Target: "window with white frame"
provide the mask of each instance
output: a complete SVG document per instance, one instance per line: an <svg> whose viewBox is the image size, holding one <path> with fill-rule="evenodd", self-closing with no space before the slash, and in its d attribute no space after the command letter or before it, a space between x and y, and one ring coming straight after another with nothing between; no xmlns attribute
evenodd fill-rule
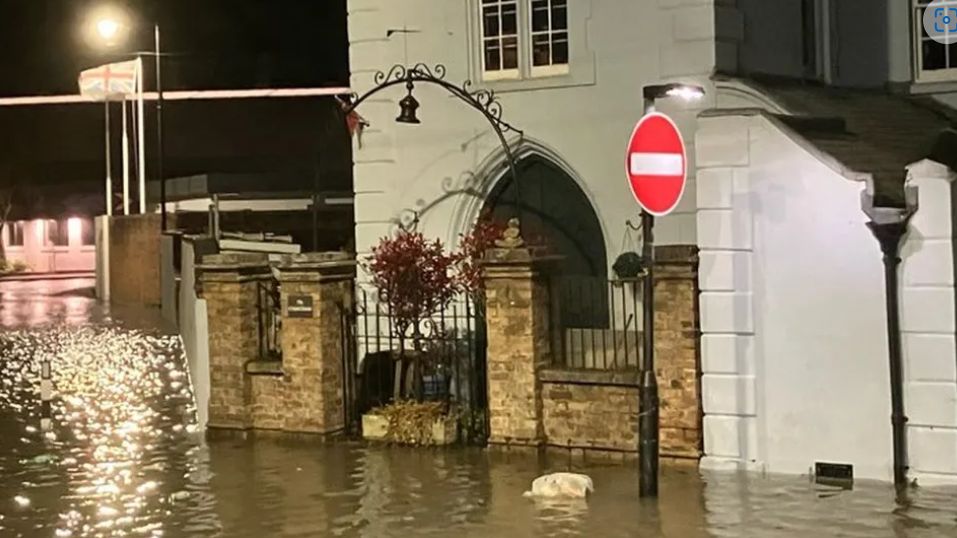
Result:
<svg viewBox="0 0 957 538"><path fill-rule="evenodd" d="M480 0L481 66L483 78L487 80L515 79L568 74L569 47L568 0Z"/></svg>
<svg viewBox="0 0 957 538"><path fill-rule="evenodd" d="M487 79L506 78L517 78L519 74L519 37L518 14L519 0L482 0L481 6L483 71Z"/></svg>
<svg viewBox="0 0 957 538"><path fill-rule="evenodd" d="M957 42L947 45L933 40L929 35L923 23L925 13L932 0L912 0L914 11L913 19L915 24L914 33L915 39L914 53L916 77L918 81L934 81L957 80ZM944 16L950 16L946 12Z"/></svg>
<svg viewBox="0 0 957 538"><path fill-rule="evenodd" d="M568 68L569 50L567 0L531 0L530 4L531 70L532 74L557 74L567 72Z"/></svg>

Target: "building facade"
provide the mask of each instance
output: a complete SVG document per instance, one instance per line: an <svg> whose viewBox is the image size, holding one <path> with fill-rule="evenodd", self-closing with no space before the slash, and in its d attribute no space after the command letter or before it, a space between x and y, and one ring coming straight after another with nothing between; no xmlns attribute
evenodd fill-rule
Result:
<svg viewBox="0 0 957 538"><path fill-rule="evenodd" d="M866 188L889 205L901 203L905 182L948 188L955 163L947 161L957 77L947 50L927 40L919 25L927 2L839 2L832 0L455 0L349 0L351 86L361 94L394 64L444 66L445 80L496 92L506 121L523 132L507 139L519 161L519 187L508 181L504 151L483 117L439 88L417 85L419 126L396 123L402 89L382 91L359 108L368 125L354 144L356 250L360 257L399 226L415 225L419 231L453 246L485 209L501 217L521 212L532 233L558 245L569 273L606 277L619 254L639 250L638 209L625 178L625 146L642 110L642 86L663 82L688 82L705 87L706 97L695 104L663 99L657 107L675 120L687 141L688 185L677 209L655 225L658 244L696 246L700 257L700 376L704 437L702 466L806 474L819 462L853 464L857 477L891 478L890 399L880 249L867 228L859 197ZM903 286L905 353L912 472L927 482L957 480L957 387L953 275L915 292ZM926 270L938 277L954 266L953 253L942 246L930 259L913 250L902 266L904 275ZM950 220L948 215L931 215L924 194L915 223ZM908 293L932 294L931 304L918 309ZM861 23L874 31L853 31Z"/></svg>
<svg viewBox="0 0 957 538"><path fill-rule="evenodd" d="M95 238L92 219L83 217L73 217L59 220L51 219L21 220L6 223L2 237L5 258L9 264L21 264L26 272L47 273L70 272L92 272L95 268Z"/></svg>

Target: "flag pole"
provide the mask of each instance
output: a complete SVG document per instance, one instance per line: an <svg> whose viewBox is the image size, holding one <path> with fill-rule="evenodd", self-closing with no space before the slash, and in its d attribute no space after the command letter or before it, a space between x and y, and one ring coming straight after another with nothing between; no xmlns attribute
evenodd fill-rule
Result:
<svg viewBox="0 0 957 538"><path fill-rule="evenodd" d="M139 158L138 162L139 186L139 209L141 214L146 213L146 183L145 128L144 103L143 64L143 59L141 55L138 59L137 73L138 109L138 150Z"/></svg>
<svg viewBox="0 0 957 538"><path fill-rule="evenodd" d="M123 211L124 215L130 215L130 201L129 197L130 181L129 152L128 119L127 106L128 102L125 95L121 101L122 111L122 156L123 162L122 166L123 180Z"/></svg>
<svg viewBox="0 0 957 538"><path fill-rule="evenodd" d="M105 115L105 140L106 184L106 214L111 217L113 215L112 204L112 176L110 142L110 116L109 99L108 94L104 95Z"/></svg>

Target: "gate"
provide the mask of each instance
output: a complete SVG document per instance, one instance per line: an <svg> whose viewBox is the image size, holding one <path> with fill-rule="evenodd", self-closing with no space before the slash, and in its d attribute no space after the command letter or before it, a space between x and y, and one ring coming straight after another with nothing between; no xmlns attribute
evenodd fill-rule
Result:
<svg viewBox="0 0 957 538"><path fill-rule="evenodd" d="M559 276L553 283L553 290L557 290L553 297L563 308L553 308L551 333L556 351L553 355L554 365L574 369L612 370L636 370L640 368L642 359L643 328L642 323L642 300L643 277L607 280L603 278Z"/></svg>
<svg viewBox="0 0 957 538"><path fill-rule="evenodd" d="M421 335L417 347L410 335L398 335L387 307L377 301L374 293L357 288L353 305L341 306L345 415L347 430L354 435L360 435L362 414L376 408L411 396L411 388L416 381L420 385L416 395L420 400L444 402L449 410L458 417L459 439L470 444L484 444L488 434L486 348L486 330L483 305L466 296L461 296L444 310L422 323L419 328ZM412 363L423 369L420 374L412 374Z"/></svg>

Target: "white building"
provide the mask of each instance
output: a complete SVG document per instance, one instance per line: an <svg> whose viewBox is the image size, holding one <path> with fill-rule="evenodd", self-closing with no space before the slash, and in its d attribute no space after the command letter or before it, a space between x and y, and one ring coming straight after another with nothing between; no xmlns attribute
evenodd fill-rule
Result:
<svg viewBox="0 0 957 538"><path fill-rule="evenodd" d="M2 237L5 258L9 264L22 264L27 272L45 273L80 272L92 272L95 267L95 239L92 218L73 217L58 220L48 219L22 220L7 222Z"/></svg>
<svg viewBox="0 0 957 538"><path fill-rule="evenodd" d="M662 99L658 108L674 118L688 141L689 184L675 213L658 221L655 239L662 244L693 244L700 248L704 466L804 474L818 462L852 463L857 477L890 479L892 458L883 277L879 246L866 227L859 196L869 179L880 202L900 202L905 178L921 188L920 207L905 247L902 297L911 473L925 482L957 480L957 358L950 190L955 154L952 137L939 135L957 116L947 104L957 104L957 60L920 33L923 0L904 0L875 10L873 3L825 0L349 0L352 87L361 94L374 85L374 74L395 64L445 65L447 82L473 81L472 89L494 89L502 105L504 120L525 132L508 138L520 160L524 227L559 244L573 274L606 276L619 253L638 249L638 236L626 224L639 214L624 175L624 152L630 133L642 113L641 89L648 84L677 81L703 85L708 96L693 105ZM381 92L362 104L360 112L369 123L355 147L356 247L360 257L398 225L418 220L418 230L453 245L485 208L504 216L514 214L514 186L500 180L506 172L504 153L484 117L439 88L421 84L415 88L421 126L395 123L402 86Z"/></svg>

